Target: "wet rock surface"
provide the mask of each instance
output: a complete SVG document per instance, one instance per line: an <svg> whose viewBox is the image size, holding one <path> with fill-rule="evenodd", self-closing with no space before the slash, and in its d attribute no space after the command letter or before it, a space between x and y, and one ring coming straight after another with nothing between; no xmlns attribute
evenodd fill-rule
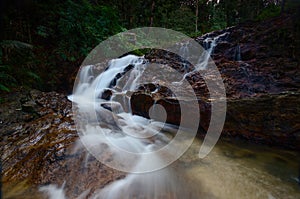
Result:
<svg viewBox="0 0 300 199"><path fill-rule="evenodd" d="M100 188L112 181L121 178L125 175L107 167L88 154L84 147L79 147L78 137L73 119L72 109L72 105L65 95L53 92L45 93L35 90L28 91L28 90L21 89L13 93L2 96L3 102L0 109L1 121L1 144L0 148L1 154L3 190L6 197L11 198L40 198L43 196L37 191L39 186L50 184L55 184L61 186L65 183L66 195L70 198L74 198L86 191L86 195L92 194L96 188Z"/></svg>
<svg viewBox="0 0 300 199"><path fill-rule="evenodd" d="M300 76L298 43L293 42L299 38L293 31L289 31L293 26L289 15L259 24L247 24L208 34L195 39L201 44L208 37L214 36L229 32L217 45L212 56L222 76L226 88L227 102L227 115L223 135L237 137L242 137L252 141L279 145L295 149L300 147L300 106L299 102L300 92ZM84 192L86 197L91 196L93 192L118 179L123 178L125 174L106 167L86 152L82 146L79 151L75 146L80 146L72 114L71 105L65 95L53 92L45 93L35 90L20 89L1 96L0 119L0 129L1 143L0 147L3 172L2 178L4 185L4 192L8 198L39 198L43 196L37 193L37 187L49 184L64 185L68 198L75 198ZM165 107L168 113L167 122L174 124L179 124L181 120L181 113L178 101L171 90L161 85L156 84L140 85L136 92L131 94L131 107L134 114L149 117L149 109L155 102ZM208 88L200 74L190 74L185 78L191 83L196 95L200 110L201 119L199 123L201 130L207 130L210 121L211 107ZM190 65L183 64L181 59L169 53L161 51L152 51L146 57L150 62L168 65L183 74L192 70ZM214 78L214 72L209 69L201 74ZM109 99L113 92L108 90L102 98ZM107 105L106 110L113 109Z"/></svg>
<svg viewBox="0 0 300 199"><path fill-rule="evenodd" d="M300 93L299 34L296 30L297 28L294 22L293 16L285 15L271 20L259 23L249 23L206 34L195 39L198 42L207 50L207 38L212 38L224 34L218 41L216 46L212 53L212 57L222 77L226 89L227 105L227 115L225 125L222 134L227 136L242 137L255 142L273 144L296 149L300 147L300 110L299 97ZM197 96L201 115L200 127L207 130L210 121L211 107L209 99L209 91L203 78L205 76L214 79L213 72L209 68L200 74L190 74L186 78L192 86ZM133 113L147 117L148 112L153 102L151 98L161 102L167 110L180 110L178 103L169 100L165 93L155 94L140 90L133 94L131 105ZM164 52L160 50L154 50L145 56L152 62L167 65L184 74L182 60L168 52ZM179 125L181 116L179 111L173 111L168 122ZM189 68L188 71L193 70Z"/></svg>

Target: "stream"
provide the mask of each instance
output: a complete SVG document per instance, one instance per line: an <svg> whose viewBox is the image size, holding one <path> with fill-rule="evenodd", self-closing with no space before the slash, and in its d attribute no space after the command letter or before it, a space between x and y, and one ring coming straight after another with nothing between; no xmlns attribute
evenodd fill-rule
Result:
<svg viewBox="0 0 300 199"><path fill-rule="evenodd" d="M75 163L70 163L64 167L83 167L82 172L89 169L89 158L94 157L100 162L111 168L124 172L124 176L101 187L93 187L88 178L81 180L82 176L65 174L62 185L50 184L37 187L35 192L24 192L23 198L72 199L67 195L76 195L77 199L83 198L104 199L131 199L135 198L150 199L180 199L184 198L195 199L201 198L214 199L230 199L234 198L253 199L259 198L272 199L293 199L300 198L299 178L299 155L295 152L266 146L249 144L241 141L220 140L209 155L202 159L199 158L198 154L202 141L198 138L193 139L192 135L184 129L178 129L174 126L158 122L152 118L163 117L165 113L162 106L152 106L150 112L150 119L130 114L130 98L129 94L141 84L141 77L147 70L147 59L132 54L110 61L107 68L101 74L94 74L95 69L93 65L82 67L73 94L68 97L73 104L77 129L81 142L75 142L72 150L75 154L79 151L83 151L87 154L86 158ZM208 53L198 62L202 64L198 66L201 70L206 68L209 56L220 37L227 36L224 34L205 42L210 42ZM72 182L85 183L89 188L82 192L78 192L75 188L69 185ZM4 198L18 198L9 190L4 189ZM182 135L176 143L171 142L178 134ZM21 185L16 189L20 194L25 187ZM182 157L181 150L188 148ZM188 53L187 49L183 46L184 53ZM170 146L166 151L164 146ZM93 175L98 175L96 170ZM107 96L107 92L112 93Z"/></svg>
<svg viewBox="0 0 300 199"><path fill-rule="evenodd" d="M197 155L201 142L197 137L187 152L178 160L169 166L178 176L171 175L170 173L163 176L164 180L161 182L154 181L146 187L144 183L138 184L127 184L126 190L120 189L114 190L116 194L123 194L118 198L152 198L156 185L163 185L164 188L169 184L177 188L176 194L181 191L186 194L183 198L208 198L229 199L236 198L255 199L259 198L272 199L296 199L300 197L300 189L298 179L298 161L299 157L297 153L293 151L246 143L242 141L236 141L220 140L209 155L203 159L199 159ZM50 185L34 188L35 191L25 191L29 188L23 184L22 183L10 190L6 190L4 185L4 198L20 198L20 194L24 198L67 199L65 194L68 190L56 185ZM117 185L121 187L128 180L128 177L112 183L104 188L104 192L110 189ZM182 197L168 195L168 189L162 189L158 188L162 193L155 194L161 194L162 198L182 198ZM159 170L148 174L136 174L138 178L146 179L152 175L161 174ZM129 193L142 194L150 193L150 197L143 195L138 195L127 197ZM100 191L92 198L103 198L98 194L104 193ZM86 193L82 193L81 197L76 198L84 198ZM68 180L78 181L72 178ZM176 185L181 185L181 187L176 187ZM75 165L77 168L81 165ZM111 196L107 198L115 198Z"/></svg>

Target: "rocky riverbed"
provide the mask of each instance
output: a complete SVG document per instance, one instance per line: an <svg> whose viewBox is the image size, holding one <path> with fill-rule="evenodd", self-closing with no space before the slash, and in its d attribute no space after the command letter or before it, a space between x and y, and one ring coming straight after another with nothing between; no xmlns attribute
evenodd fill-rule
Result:
<svg viewBox="0 0 300 199"><path fill-rule="evenodd" d="M219 42L212 55L213 59L221 74L226 88L227 102L227 115L225 124L222 134L230 138L236 137L255 142L300 150L300 106L299 102L300 90L299 41L297 41L298 35L291 31L294 27L290 16L285 16L265 22L246 24L215 32L196 38L201 45L207 37L228 32L228 36ZM67 99L66 95L54 92L44 92L20 88L9 93L1 94L0 123L1 133L1 143L0 148L1 154L3 191L6 198L42 198L41 192L37 191L39 187L50 184L55 184L60 187L64 186L68 197L73 198L78 196L89 197L95 190L103 187L114 181L125 177L125 174L107 167L88 154L79 142L73 118L72 103ZM178 125L180 121L180 114L178 102L172 98L170 91L163 87L149 84L139 88L136 92L131 95L131 105L133 113L147 117L149 109L154 102L162 105L172 114L168 115L167 122ZM202 77L198 75L191 75L186 78L192 85L198 98L201 117L199 133L205 133L209 125L211 108L208 89ZM153 51L145 56L151 62L169 64L179 71L184 71L178 59L163 51ZM297 180L296 168L298 163L292 162L293 179ZM236 154L231 151L229 155ZM154 93L149 91L158 90ZM293 152L291 157L295 157Z"/></svg>
<svg viewBox="0 0 300 199"><path fill-rule="evenodd" d="M117 179L124 177L123 173L117 171L107 167L88 154L84 147L80 147L80 143L72 116L72 104L65 95L54 92L45 93L35 90L20 89L3 97L0 111L1 117L1 160L3 172L2 174L3 190L5 198L41 198L41 192L37 192L39 187L52 183L58 186L64 185L69 192L65 193L71 198L75 198L82 193L89 194L86 190L94 191L93 189L101 187Z"/></svg>

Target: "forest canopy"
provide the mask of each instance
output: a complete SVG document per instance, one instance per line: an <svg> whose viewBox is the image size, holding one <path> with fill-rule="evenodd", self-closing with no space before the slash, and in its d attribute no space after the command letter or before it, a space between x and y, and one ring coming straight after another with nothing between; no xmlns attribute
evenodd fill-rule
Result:
<svg viewBox="0 0 300 199"><path fill-rule="evenodd" d="M194 37L215 30L249 21L258 21L277 16L294 8L298 0L181 0L112 0L108 1L100 0L3 0L1 7L1 24L0 78L0 91L7 91L18 85L36 88L43 90L51 90L68 89L64 78L66 74L74 73L74 68L78 68L86 55L97 45L102 41L118 32L137 27L154 26L167 28L183 32L189 36Z"/></svg>

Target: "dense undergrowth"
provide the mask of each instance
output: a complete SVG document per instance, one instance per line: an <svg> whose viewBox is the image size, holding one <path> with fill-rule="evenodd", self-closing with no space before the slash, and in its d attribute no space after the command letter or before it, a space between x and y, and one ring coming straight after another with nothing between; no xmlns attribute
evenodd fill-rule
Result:
<svg viewBox="0 0 300 199"><path fill-rule="evenodd" d="M11 1L2 1L1 37L0 48L0 92L9 92L12 88L21 86L31 88L35 88L46 91L54 90L59 91L70 91L74 75L84 58L94 47L107 38L119 32L136 27L153 26L169 28L180 31L190 36L194 37L213 30L220 29L250 20L255 21L266 20L280 15L282 11L280 1L267 1L263 0L247 1L234 0L230 1L206 1L202 0L181 2L169 0L165 1L158 0L140 1L136 0L124 1L68 0L64 1L58 0L47 0L43 1L33 0L21 1L17 0ZM289 0L284 7L286 12L294 13L298 5L294 0Z"/></svg>

